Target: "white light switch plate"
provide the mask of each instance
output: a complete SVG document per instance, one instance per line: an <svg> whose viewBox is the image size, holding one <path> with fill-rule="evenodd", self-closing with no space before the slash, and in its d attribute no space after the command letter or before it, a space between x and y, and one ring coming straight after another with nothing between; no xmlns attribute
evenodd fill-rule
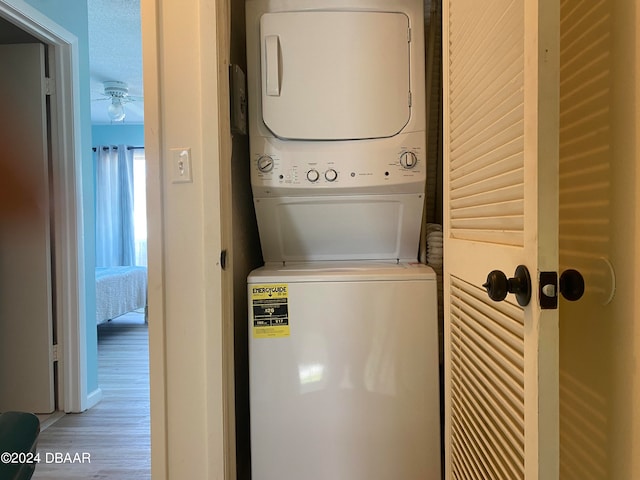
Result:
<svg viewBox="0 0 640 480"><path fill-rule="evenodd" d="M170 151L170 159L171 183L189 183L193 181L192 175L191 152L191 148L172 148Z"/></svg>

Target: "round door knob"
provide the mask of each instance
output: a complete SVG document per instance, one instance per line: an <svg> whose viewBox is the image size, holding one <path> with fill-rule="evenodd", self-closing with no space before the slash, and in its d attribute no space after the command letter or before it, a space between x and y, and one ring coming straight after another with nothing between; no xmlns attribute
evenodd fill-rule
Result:
<svg viewBox="0 0 640 480"><path fill-rule="evenodd" d="M488 296L495 301L501 301L505 299L507 295L509 286L508 280L505 274L499 270L494 270L488 274L486 283L482 285L487 291Z"/></svg>
<svg viewBox="0 0 640 480"><path fill-rule="evenodd" d="M565 271L560 275L559 286L560 292L567 301L575 301L579 299L583 296L585 289L585 284L583 276L576 270L570 269Z"/></svg>
<svg viewBox="0 0 640 480"><path fill-rule="evenodd" d="M487 291L490 298L495 301L503 301L509 292L515 294L517 301L520 306L525 306L529 304L531 297L531 282L530 275L527 268L523 265L519 265L516 270L513 278L507 279L506 275L501 271L495 270L489 273L486 283L482 285Z"/></svg>

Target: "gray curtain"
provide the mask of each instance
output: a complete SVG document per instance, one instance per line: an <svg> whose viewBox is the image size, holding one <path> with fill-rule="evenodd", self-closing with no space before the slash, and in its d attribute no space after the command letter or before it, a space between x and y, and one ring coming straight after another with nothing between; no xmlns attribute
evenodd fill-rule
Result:
<svg viewBox="0 0 640 480"><path fill-rule="evenodd" d="M133 157L132 150L123 145L117 146L97 146L94 153L96 181L96 267L102 267L135 265L135 252L133 206Z"/></svg>

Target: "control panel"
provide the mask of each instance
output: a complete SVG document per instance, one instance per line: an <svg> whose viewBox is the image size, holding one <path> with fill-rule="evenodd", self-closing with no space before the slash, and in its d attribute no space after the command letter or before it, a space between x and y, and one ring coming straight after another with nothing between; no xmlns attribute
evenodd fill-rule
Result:
<svg viewBox="0 0 640 480"><path fill-rule="evenodd" d="M347 183L351 185L355 183L368 184L379 181L392 182L394 180L402 182L408 178L419 177L424 173L424 161L421 157L421 152L413 151L402 151L395 161L388 161L383 164L378 164L376 168L368 162L359 161L354 159L347 159L343 161L306 162L302 160L288 159L280 155L270 154L261 154L257 157L252 174L254 183L270 184L313 185Z"/></svg>
<svg viewBox="0 0 640 480"><path fill-rule="evenodd" d="M323 193L340 194L366 190L373 193L377 187L384 191L404 191L403 187L410 184L423 189L426 176L426 167L424 147L418 142L411 142L406 139L397 141L385 148L372 144L370 149L366 144L358 144L356 148L349 148L349 145L330 145L318 144L317 148L300 150L296 148L287 149L287 142L280 142L275 149L268 138L254 151L251 172L252 187L255 195L262 196Z"/></svg>

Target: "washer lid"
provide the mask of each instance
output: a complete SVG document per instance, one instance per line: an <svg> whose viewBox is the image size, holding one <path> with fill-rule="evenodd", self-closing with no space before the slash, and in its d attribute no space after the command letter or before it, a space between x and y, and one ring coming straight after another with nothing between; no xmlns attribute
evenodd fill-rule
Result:
<svg viewBox="0 0 640 480"><path fill-rule="evenodd" d="M436 281L436 274L431 267L417 263L368 262L346 262L310 262L290 263L283 265L268 264L251 272L247 280L248 284L281 283L334 282L390 281Z"/></svg>
<svg viewBox="0 0 640 480"><path fill-rule="evenodd" d="M306 140L339 140L390 137L400 132L410 119L410 47L409 18L402 13L338 11L308 11L300 12L267 13L262 16L260 24L262 85L262 110L264 124L277 136L285 139Z"/></svg>

